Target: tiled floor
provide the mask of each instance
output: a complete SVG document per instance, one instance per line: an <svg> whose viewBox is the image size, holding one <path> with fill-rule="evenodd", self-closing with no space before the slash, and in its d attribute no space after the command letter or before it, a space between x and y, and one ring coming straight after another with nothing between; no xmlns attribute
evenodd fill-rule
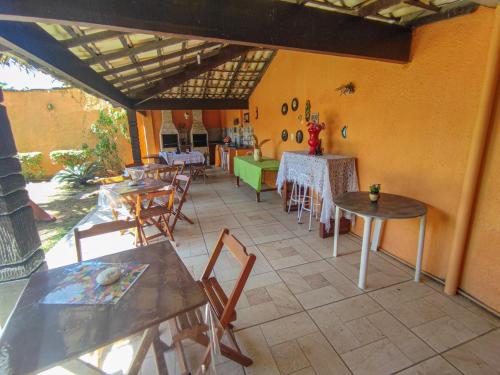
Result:
<svg viewBox="0 0 500 375"><path fill-rule="evenodd" d="M244 352L253 359L254 365L244 369L226 359L217 363L218 374L292 374L296 375L329 374L500 374L500 320L461 296L450 297L443 294L441 285L427 278L419 284L412 281L414 271L381 253L370 253L367 290L359 290L356 285L359 267L360 239L351 235L343 235L340 240L339 257L332 258L332 239L319 239L315 222L313 232L307 231L307 223L297 225L295 213L287 214L282 210L280 197L274 192L262 193L262 203L255 203L255 193L244 184L238 189L230 178L220 176L207 179L207 185L198 182L192 185L189 200L184 206L185 211L196 223L192 225L180 221L174 233L179 254L195 277L201 275L220 230L226 226L258 258L237 307L236 336ZM224 289L230 290L238 276L239 265L224 251L215 272ZM191 364L198 362L203 351L195 344L187 344L186 351ZM174 351L166 353L170 374L179 374ZM141 373L148 374L154 371L153 356L149 353ZM164 326L164 335L168 342L168 329Z"/></svg>

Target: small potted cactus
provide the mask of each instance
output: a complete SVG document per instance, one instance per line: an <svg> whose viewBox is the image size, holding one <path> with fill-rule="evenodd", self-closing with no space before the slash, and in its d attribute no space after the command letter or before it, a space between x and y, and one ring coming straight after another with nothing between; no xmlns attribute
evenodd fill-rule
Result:
<svg viewBox="0 0 500 375"><path fill-rule="evenodd" d="M370 200L372 203L376 203L379 200L380 196L380 191L381 185L379 184L373 184L369 186L369 196Z"/></svg>

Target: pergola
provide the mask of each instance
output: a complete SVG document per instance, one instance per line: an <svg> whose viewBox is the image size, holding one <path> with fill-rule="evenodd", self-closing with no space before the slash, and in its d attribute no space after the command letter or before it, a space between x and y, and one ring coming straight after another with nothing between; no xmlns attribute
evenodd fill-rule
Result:
<svg viewBox="0 0 500 375"><path fill-rule="evenodd" d="M136 111L159 109L248 109L248 99L264 74L277 49L285 49L402 63L410 62L411 55L412 28L474 11L479 6L470 0L300 0L296 1L256 0L219 1L209 0L151 0L135 1L103 0L3 0L0 4L0 51L12 53L95 95L127 109L134 161L141 161L137 128ZM3 105L0 116L0 233L10 240L0 241L0 280L24 277L34 271L43 260L32 215L28 207L15 146Z"/></svg>

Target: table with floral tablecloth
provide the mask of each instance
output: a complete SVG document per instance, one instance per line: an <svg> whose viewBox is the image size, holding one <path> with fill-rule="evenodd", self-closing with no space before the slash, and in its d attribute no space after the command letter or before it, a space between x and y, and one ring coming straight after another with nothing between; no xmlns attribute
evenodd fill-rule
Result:
<svg viewBox="0 0 500 375"><path fill-rule="evenodd" d="M298 182L305 174L311 182L311 187L319 194L322 200L322 206L320 222L324 224L327 231L330 229L330 220L334 214L334 208L333 197L346 192L354 192L359 191L358 180L356 168L356 160L354 157L330 154L326 154L319 156L309 155L307 151L295 151L291 152L283 152L281 159L276 184L279 193L286 182Z"/></svg>

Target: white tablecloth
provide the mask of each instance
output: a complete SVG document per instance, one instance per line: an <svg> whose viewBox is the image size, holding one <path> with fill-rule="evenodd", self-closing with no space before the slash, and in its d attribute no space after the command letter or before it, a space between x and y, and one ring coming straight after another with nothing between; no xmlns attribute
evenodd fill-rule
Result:
<svg viewBox="0 0 500 375"><path fill-rule="evenodd" d="M169 165L173 165L175 161L181 162L185 161L186 164L191 164L204 163L205 159L204 155L199 151L194 151L187 153L184 152L177 154L174 152L160 152L159 155L166 160Z"/></svg>
<svg viewBox="0 0 500 375"><path fill-rule="evenodd" d="M307 151L298 151L296 152L284 152L281 158L276 184L279 193L281 194L281 188L286 181L299 181L302 175L307 175L313 189L320 194L323 203L322 208L320 222L325 224L327 230L329 230L330 224L330 220L334 214L334 208L333 197L342 193L359 191L357 172L356 171L355 158L346 156L326 154L321 156L315 156L309 155Z"/></svg>

